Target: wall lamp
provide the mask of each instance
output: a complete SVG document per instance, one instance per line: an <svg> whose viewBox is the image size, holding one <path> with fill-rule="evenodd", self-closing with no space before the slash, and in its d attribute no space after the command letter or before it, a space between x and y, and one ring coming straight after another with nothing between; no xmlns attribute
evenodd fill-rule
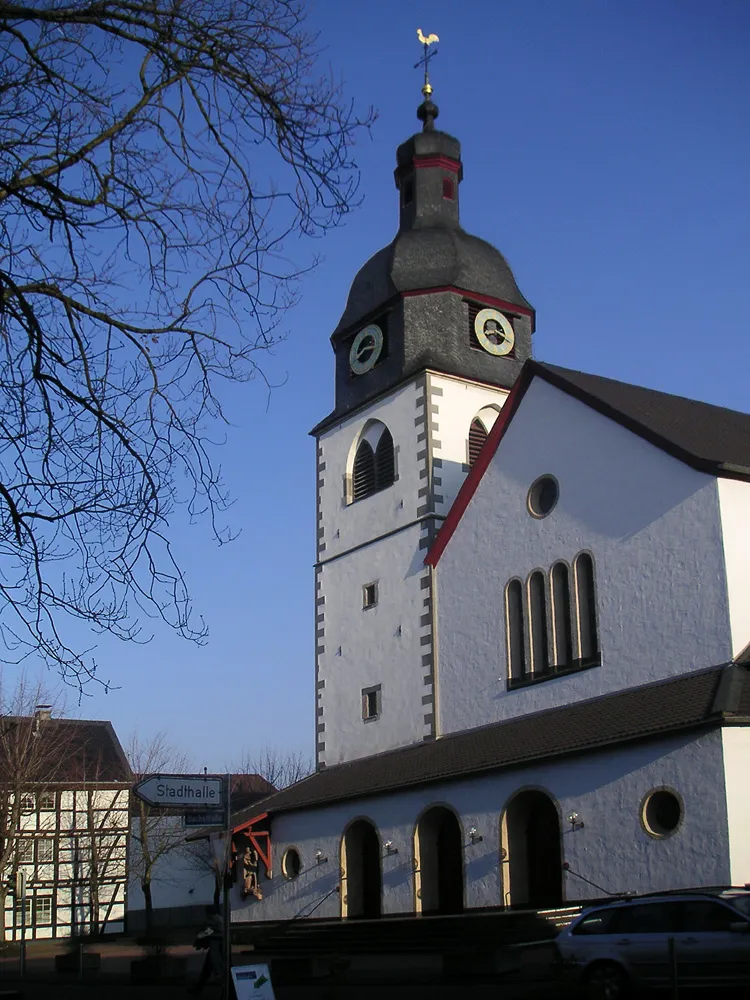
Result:
<svg viewBox="0 0 750 1000"><path fill-rule="evenodd" d="M483 841L483 836L478 834L476 827L469 828L468 834L470 841L472 845Z"/></svg>
<svg viewBox="0 0 750 1000"><path fill-rule="evenodd" d="M394 847L392 841L388 840L383 845L387 856L398 855L398 848Z"/></svg>
<svg viewBox="0 0 750 1000"><path fill-rule="evenodd" d="M584 822L579 818L579 814L576 812L571 812L567 818L568 821L571 825L571 831L584 828Z"/></svg>
<svg viewBox="0 0 750 1000"><path fill-rule="evenodd" d="M321 865L328 862L328 858L323 853L320 849L315 854L315 859L317 864Z"/></svg>

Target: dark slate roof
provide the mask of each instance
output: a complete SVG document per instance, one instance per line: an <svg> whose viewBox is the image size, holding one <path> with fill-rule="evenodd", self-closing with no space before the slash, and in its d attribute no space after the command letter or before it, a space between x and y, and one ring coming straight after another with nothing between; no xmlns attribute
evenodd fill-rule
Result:
<svg viewBox="0 0 750 1000"><path fill-rule="evenodd" d="M535 762L710 724L750 720L750 670L733 664L685 674L679 677L556 708L327 768L262 801L253 811L281 812L324 805L342 800L380 794L434 782L458 779L477 774L519 767ZM250 812L233 817L236 826L252 817Z"/></svg>
<svg viewBox="0 0 750 1000"><path fill-rule="evenodd" d="M532 361L527 363L531 374L537 374L690 465L711 474L724 475L750 476L750 414L598 376Z"/></svg>
<svg viewBox="0 0 750 1000"><path fill-rule="evenodd" d="M48 783L132 783L132 772L119 740L110 722L95 720L78 720L57 718L41 719L25 716L21 717L4 717L0 722L2 733L0 740L0 783L11 779L7 771L28 768L25 777L29 782Z"/></svg>
<svg viewBox="0 0 750 1000"><path fill-rule="evenodd" d="M432 288L453 287L519 305L527 309L532 308L520 291L509 265L502 254L489 243L458 228L436 226L401 231L391 244L380 250L366 262L354 278L344 312L332 337L350 329L399 293Z"/></svg>

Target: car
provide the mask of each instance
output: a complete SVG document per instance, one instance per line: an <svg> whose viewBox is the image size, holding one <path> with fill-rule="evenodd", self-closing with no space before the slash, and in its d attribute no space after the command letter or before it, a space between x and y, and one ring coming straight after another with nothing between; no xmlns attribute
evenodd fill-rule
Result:
<svg viewBox="0 0 750 1000"><path fill-rule="evenodd" d="M688 891L624 899L587 909L557 936L556 947L565 978L583 989L590 1000L618 1000L641 988L707 987L718 990L750 986L750 892L744 889L725 889Z"/></svg>

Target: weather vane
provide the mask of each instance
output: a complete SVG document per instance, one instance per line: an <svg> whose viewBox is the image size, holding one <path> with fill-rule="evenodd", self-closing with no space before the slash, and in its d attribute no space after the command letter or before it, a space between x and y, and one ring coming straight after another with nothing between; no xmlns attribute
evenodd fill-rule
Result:
<svg viewBox="0 0 750 1000"><path fill-rule="evenodd" d="M417 28L417 38L424 48L424 56L414 65L414 69L424 66L424 84L422 88L422 93L427 100L433 91L429 78L429 62L437 53L438 49L430 50L430 46L439 41L438 35L434 33L425 36L421 28Z"/></svg>

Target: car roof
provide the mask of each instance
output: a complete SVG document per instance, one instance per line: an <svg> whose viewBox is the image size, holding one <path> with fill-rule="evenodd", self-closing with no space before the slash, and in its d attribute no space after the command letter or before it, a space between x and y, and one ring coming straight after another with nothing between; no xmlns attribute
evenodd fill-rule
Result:
<svg viewBox="0 0 750 1000"><path fill-rule="evenodd" d="M636 895L628 895L589 905L584 911L574 922L595 911L610 908L652 902L685 898L690 899L710 897L720 899L726 897L746 895L750 894L750 887L717 886L715 887L701 887L682 889L675 889Z"/></svg>

